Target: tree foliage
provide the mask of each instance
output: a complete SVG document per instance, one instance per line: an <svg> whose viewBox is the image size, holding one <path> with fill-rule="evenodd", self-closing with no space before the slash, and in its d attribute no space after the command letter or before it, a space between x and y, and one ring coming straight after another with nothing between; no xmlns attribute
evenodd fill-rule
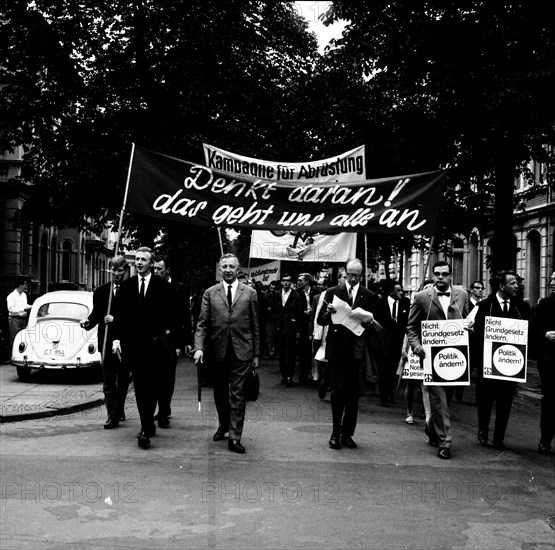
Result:
<svg viewBox="0 0 555 550"><path fill-rule="evenodd" d="M444 204L443 221L449 235L477 222L493 221L495 229L494 268L506 267L511 260L512 204L514 179L522 164L532 159L548 163L552 170L555 121L555 30L553 26L555 7L552 3L539 0L527 2L491 2L484 0L417 0L410 2L377 0L370 2L335 1L326 15L328 23L342 18L348 21L345 31L326 61L331 69L349 66L365 76L364 100L373 129L381 128L382 132L366 141L370 157L382 158L381 166L423 169L430 165L450 168L451 190ZM494 197L493 209L486 208L492 193Z"/></svg>

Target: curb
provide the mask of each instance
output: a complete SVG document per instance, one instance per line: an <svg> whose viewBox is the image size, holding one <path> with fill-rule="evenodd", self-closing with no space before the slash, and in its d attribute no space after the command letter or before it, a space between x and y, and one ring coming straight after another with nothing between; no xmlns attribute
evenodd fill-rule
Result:
<svg viewBox="0 0 555 550"><path fill-rule="evenodd" d="M23 421L24 420L32 420L49 417L66 415L96 407L104 404L105 400L101 398L91 401L77 404L66 407L51 409L53 410L45 410L38 412L33 412L8 415L4 415L0 416L0 424Z"/></svg>

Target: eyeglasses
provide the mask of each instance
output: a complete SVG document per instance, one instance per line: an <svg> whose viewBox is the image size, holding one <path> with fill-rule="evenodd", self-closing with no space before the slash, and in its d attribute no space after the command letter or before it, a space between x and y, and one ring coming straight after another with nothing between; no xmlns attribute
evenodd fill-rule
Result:
<svg viewBox="0 0 555 550"><path fill-rule="evenodd" d="M476 290L482 290L485 288L482 286L474 286L473 288Z"/></svg>
<svg viewBox="0 0 555 550"><path fill-rule="evenodd" d="M449 272L441 272L435 271L434 270L433 275L437 277L443 276L446 277L451 275L451 273Z"/></svg>
<svg viewBox="0 0 555 550"><path fill-rule="evenodd" d="M346 275L348 276L355 277L360 277L363 275L359 273L348 273L347 271Z"/></svg>

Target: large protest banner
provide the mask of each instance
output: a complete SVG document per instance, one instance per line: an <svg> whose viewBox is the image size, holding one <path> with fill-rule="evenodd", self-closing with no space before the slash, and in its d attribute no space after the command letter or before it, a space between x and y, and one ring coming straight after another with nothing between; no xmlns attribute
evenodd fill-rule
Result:
<svg viewBox="0 0 555 550"><path fill-rule="evenodd" d="M265 264L250 268L249 275L252 278L256 281L259 281L266 285L267 284L273 281L280 281L280 273L281 261L274 261Z"/></svg>
<svg viewBox="0 0 555 550"><path fill-rule="evenodd" d="M527 364L528 321L522 320L486 316L485 320L484 341L483 370L484 378L521 382L526 382Z"/></svg>
<svg viewBox="0 0 555 550"><path fill-rule="evenodd" d="M460 318L450 320L428 321L421 321L422 346L424 346L425 356L423 363L424 375L424 385L465 386L470 385L469 353L468 334L464 327L466 322Z"/></svg>
<svg viewBox="0 0 555 550"><path fill-rule="evenodd" d="M293 163L274 162L242 156L204 143L205 164L210 168L222 171L233 176L266 178L270 176L279 181L284 179L295 182L299 185L332 181L338 183L347 183L366 179L365 146L363 145L334 157L317 161L309 161ZM344 262L356 255L356 234L351 232L330 234L277 231L253 230L252 235L250 253L250 258L259 258L294 261L335 262Z"/></svg>
<svg viewBox="0 0 555 550"><path fill-rule="evenodd" d="M249 181L232 178L207 167L136 147L130 167L127 211L166 220L211 226L215 225L298 232L368 232L388 234L429 234L435 231L445 172L441 171L346 183L310 183L301 185L297 182L260 180Z"/></svg>
<svg viewBox="0 0 555 550"><path fill-rule="evenodd" d="M356 233L349 233L329 234L274 231L267 231L257 230L252 233L250 249L250 257L295 261L332 262L344 262L356 256Z"/></svg>
<svg viewBox="0 0 555 550"><path fill-rule="evenodd" d="M357 181L366 179L365 160L365 146L363 145L334 157L317 161L295 162L296 163L267 161L243 156L217 148L208 144L204 144L205 163L208 168L241 179L258 179L274 181L295 181L307 183L317 183L332 182L337 183Z"/></svg>

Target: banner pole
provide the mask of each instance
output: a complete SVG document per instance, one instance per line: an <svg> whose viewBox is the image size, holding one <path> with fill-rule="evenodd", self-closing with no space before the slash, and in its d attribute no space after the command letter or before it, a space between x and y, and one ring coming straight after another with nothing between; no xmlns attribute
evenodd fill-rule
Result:
<svg viewBox="0 0 555 550"><path fill-rule="evenodd" d="M221 256L225 255L224 254L223 243L219 226L216 226L217 233L218 233L220 248L221 252Z"/></svg>
<svg viewBox="0 0 555 550"><path fill-rule="evenodd" d="M432 235L428 249L428 253L424 269L423 282L427 277L428 270L431 258L432 249L435 237L435 235Z"/></svg>
<svg viewBox="0 0 555 550"><path fill-rule="evenodd" d="M123 218L126 206L129 188L131 172L135 149L135 144L133 141L132 145L129 164L122 208L120 214L115 246L114 253L114 258L118 255L123 223ZM108 340L109 324L106 324L102 348L101 359L103 365L106 349L106 345ZM113 277L110 278L110 289L107 310L107 315L109 315L111 310L114 284Z"/></svg>
<svg viewBox="0 0 555 550"><path fill-rule="evenodd" d="M365 270L366 288L368 288L369 284L369 280L368 259L368 252L367 235L368 235L365 231L364 236L364 254Z"/></svg>

